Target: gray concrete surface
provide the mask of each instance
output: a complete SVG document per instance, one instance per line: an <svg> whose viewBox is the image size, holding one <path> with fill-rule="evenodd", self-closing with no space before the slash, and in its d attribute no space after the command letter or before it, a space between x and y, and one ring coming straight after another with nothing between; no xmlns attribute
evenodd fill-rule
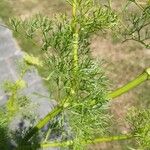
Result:
<svg viewBox="0 0 150 150"><path fill-rule="evenodd" d="M12 32L8 29L4 27L0 26L0 85L2 85L5 80L17 80L19 74L18 74L17 70L17 66L16 64L18 59L22 59L23 53L20 49L13 37ZM31 98L33 102L37 103L39 105L37 113L39 114L40 118L43 118L48 112L52 110L52 109L56 103L54 100L50 100L49 96L49 92L47 90L44 86L40 76L38 74L37 70L35 69L32 71L27 73L24 78L26 81L28 85L28 89L27 87L24 91L25 94ZM2 106L7 100L7 96L6 94L0 86L0 106ZM37 93L45 96L47 97L40 97L32 93ZM50 150L57 150L54 148L47 148ZM17 126L17 121L15 125Z"/></svg>

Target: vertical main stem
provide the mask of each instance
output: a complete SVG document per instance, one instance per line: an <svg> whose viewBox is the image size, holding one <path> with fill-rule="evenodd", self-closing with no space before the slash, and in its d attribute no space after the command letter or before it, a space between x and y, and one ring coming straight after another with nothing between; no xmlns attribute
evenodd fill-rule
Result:
<svg viewBox="0 0 150 150"><path fill-rule="evenodd" d="M74 69L74 73L76 76L78 69L78 55L79 41L79 37L77 23L77 0L73 0L72 9L72 16L73 14L72 24L73 38L73 55Z"/></svg>
<svg viewBox="0 0 150 150"><path fill-rule="evenodd" d="M112 1L110 0L108 1L109 5L110 9L111 7L111 5Z"/></svg>
<svg viewBox="0 0 150 150"><path fill-rule="evenodd" d="M73 63L73 82L71 92L74 96L75 92L77 95L77 89L76 91L78 83L77 79L78 69L78 57L79 41L79 36L78 29L77 14L77 0L73 0L72 3L72 23L71 25L73 37L72 47Z"/></svg>
<svg viewBox="0 0 150 150"><path fill-rule="evenodd" d="M79 39L77 19L77 0L73 0L72 7L72 13L73 17L71 26L73 34L73 47L72 51L73 55L73 69L74 67L73 72L74 82L75 82L71 90L72 94L75 94L76 92L76 83L78 68L78 53L79 43ZM59 107L56 107L53 111L49 113L42 119L30 130L28 131L30 132L26 133L25 137L23 138L23 142L26 142L35 134L45 125L53 118L57 115L62 111L62 106L57 106Z"/></svg>
<svg viewBox="0 0 150 150"><path fill-rule="evenodd" d="M73 48L74 62L74 69L75 75L77 73L78 69L78 36L77 29L73 36L74 41L73 44Z"/></svg>

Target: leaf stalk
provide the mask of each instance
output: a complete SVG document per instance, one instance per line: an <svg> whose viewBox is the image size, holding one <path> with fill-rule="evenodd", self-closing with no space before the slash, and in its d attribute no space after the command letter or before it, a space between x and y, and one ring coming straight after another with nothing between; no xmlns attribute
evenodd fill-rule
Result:
<svg viewBox="0 0 150 150"><path fill-rule="evenodd" d="M97 138L92 140L88 140L84 141L84 140L80 143L86 145L99 143L108 142L116 141L121 140L125 140L133 138L134 136L129 134L127 135L126 133L125 135L121 135L108 137ZM44 143L40 144L41 149L42 148L55 147L67 147L71 145L73 145L73 141L71 139L70 141L60 142L52 142Z"/></svg>
<svg viewBox="0 0 150 150"><path fill-rule="evenodd" d="M145 81L150 79L150 68L146 68L148 69L145 69L143 73L131 81L125 85L115 90L108 95L108 97L109 99L113 99L123 94L136 87Z"/></svg>

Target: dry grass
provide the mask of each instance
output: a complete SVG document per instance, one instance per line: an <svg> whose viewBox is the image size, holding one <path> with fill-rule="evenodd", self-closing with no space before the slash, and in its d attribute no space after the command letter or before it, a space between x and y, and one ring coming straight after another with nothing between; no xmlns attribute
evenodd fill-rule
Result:
<svg viewBox="0 0 150 150"><path fill-rule="evenodd" d="M13 10L16 16L19 16L25 18L23 17L28 17L33 15L39 13L45 14L51 16L56 13L61 12L65 12L70 9L69 8L66 4L65 0L42 0L44 1L38 0L14 0L10 2L11 7L12 6L16 6L11 8L13 9Z"/></svg>
<svg viewBox="0 0 150 150"><path fill-rule="evenodd" d="M123 85L134 78L136 76L140 74L144 69L150 65L150 51L147 49L142 48L139 44L133 42L121 44L119 43L112 44L114 43L111 40L107 39L107 40L100 37L95 37L92 42L91 48L93 49L93 55L94 57L103 59L106 63L105 64L106 72L111 82L110 89L111 90L115 89ZM132 106L136 106L145 107L149 105L148 99L150 95L149 90L150 83L144 83L143 84L131 91L115 99L111 104L111 111L114 116L116 123L115 127L117 130L117 132L126 133L129 129L128 125L125 120L128 109L132 107ZM125 143L116 142L113 144L106 144L95 146L97 147L93 149L102 150L122 150L127 149Z"/></svg>

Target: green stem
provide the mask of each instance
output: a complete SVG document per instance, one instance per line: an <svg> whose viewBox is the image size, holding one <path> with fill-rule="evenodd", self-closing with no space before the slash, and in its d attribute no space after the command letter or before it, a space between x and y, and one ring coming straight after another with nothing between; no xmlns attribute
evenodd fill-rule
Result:
<svg viewBox="0 0 150 150"><path fill-rule="evenodd" d="M112 0L108 0L109 6L111 9Z"/></svg>
<svg viewBox="0 0 150 150"><path fill-rule="evenodd" d="M72 3L72 22L71 26L73 34L72 50L73 60L73 80L74 80L71 90L71 92L74 96L75 92L77 95L77 91L76 91L78 84L78 80L77 76L78 72L78 57L79 41L79 36L78 29L77 14L77 0L73 0Z"/></svg>
<svg viewBox="0 0 150 150"><path fill-rule="evenodd" d="M73 37L73 52L74 68L74 74L76 80L76 77L78 69L78 39L79 39L78 35L77 20L77 0L73 0L72 9L73 7L72 11L73 15L72 25ZM57 115L62 111L62 107L56 107L56 108L41 120L38 123L38 124L27 133L24 138L23 141L24 142L28 141L33 135L46 124ZM72 93L75 93L75 88L73 85Z"/></svg>
<svg viewBox="0 0 150 150"><path fill-rule="evenodd" d="M93 144L107 142L109 142L121 140L125 140L130 139L134 137L133 135L129 135L125 134L127 135L122 135L116 136L106 137L98 138L91 140L86 140L86 141L84 140L80 143L84 145ZM73 141L71 140L63 142L54 142L44 143L40 144L41 149L42 148L55 147L67 147L71 145L73 145Z"/></svg>
<svg viewBox="0 0 150 150"><path fill-rule="evenodd" d="M136 1L134 2L137 6L138 7L143 11L145 9Z"/></svg>
<svg viewBox="0 0 150 150"><path fill-rule="evenodd" d="M109 94L108 97L109 99L113 99L123 94L136 87L140 84L144 82L145 81L150 79L150 68L147 69L140 75L133 80L128 83L122 87L117 89L117 90L114 91Z"/></svg>
<svg viewBox="0 0 150 150"><path fill-rule="evenodd" d="M47 131L46 136L44 142L48 142L47 141L51 133L51 128L49 126L48 133Z"/></svg>
<svg viewBox="0 0 150 150"><path fill-rule="evenodd" d="M35 134L43 127L45 126L43 125L45 125L52 119L57 115L63 110L62 106L56 106L58 107L54 108L54 110L49 113L42 119L38 122L36 126L34 126L31 130L30 129L28 133L27 131L27 133L23 139L23 142L28 142L26 141L30 140L31 137Z"/></svg>
<svg viewBox="0 0 150 150"><path fill-rule="evenodd" d="M73 55L74 65L74 69L75 75L78 69L78 50L79 46L78 48L79 41L78 43L79 37L78 33L77 20L77 0L73 0L72 9L72 13L73 17L72 24L73 38Z"/></svg>

